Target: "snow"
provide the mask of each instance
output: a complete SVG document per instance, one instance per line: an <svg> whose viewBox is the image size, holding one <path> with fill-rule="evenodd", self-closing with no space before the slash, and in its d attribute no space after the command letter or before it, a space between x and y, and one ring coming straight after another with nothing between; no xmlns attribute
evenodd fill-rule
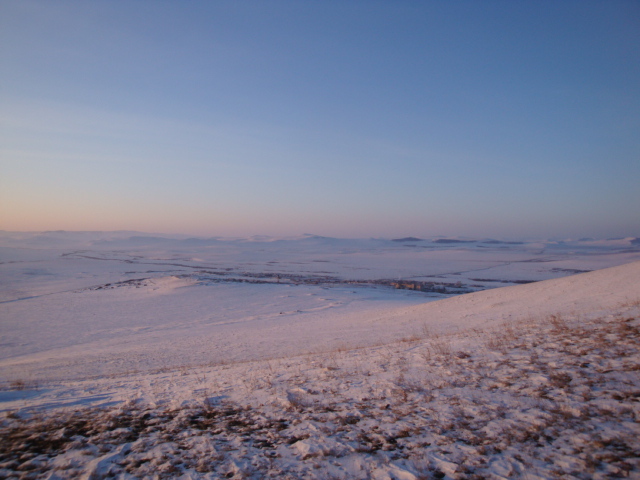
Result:
<svg viewBox="0 0 640 480"><path fill-rule="evenodd" d="M309 235L293 238L197 239L118 232L4 233L0 233L0 314L0 410L3 414L0 476L12 478L404 478L640 478L640 350L640 251L633 239L514 243L437 243L429 239L405 241L333 239ZM372 280L431 278L468 284L475 293L448 295L400 290ZM512 280L543 280L515 286Z"/></svg>

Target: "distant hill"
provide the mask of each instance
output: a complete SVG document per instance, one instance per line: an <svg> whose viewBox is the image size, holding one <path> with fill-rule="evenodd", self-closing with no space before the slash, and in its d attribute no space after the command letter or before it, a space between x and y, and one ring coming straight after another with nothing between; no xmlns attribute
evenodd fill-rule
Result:
<svg viewBox="0 0 640 480"><path fill-rule="evenodd" d="M425 240L415 237L406 237L402 238L392 239L392 241L397 242L416 242L423 241Z"/></svg>

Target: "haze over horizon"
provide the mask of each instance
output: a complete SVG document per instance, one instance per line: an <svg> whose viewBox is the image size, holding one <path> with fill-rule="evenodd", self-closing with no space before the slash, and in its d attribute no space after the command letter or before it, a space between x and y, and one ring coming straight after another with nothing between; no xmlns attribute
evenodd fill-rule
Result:
<svg viewBox="0 0 640 480"><path fill-rule="evenodd" d="M0 231L128 230L209 236L296 235L306 232L337 237L461 236L510 238L535 237L640 237L640 3L623 1L360 2L230 1L204 2L28 1L0 3Z"/></svg>

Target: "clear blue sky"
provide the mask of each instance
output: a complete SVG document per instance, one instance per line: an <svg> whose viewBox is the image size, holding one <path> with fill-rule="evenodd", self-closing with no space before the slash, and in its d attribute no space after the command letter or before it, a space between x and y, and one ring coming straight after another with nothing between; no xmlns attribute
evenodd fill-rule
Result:
<svg viewBox="0 0 640 480"><path fill-rule="evenodd" d="M305 1L104 1L5 1L0 2L0 230L134 230L212 235L288 235L306 232L343 237L456 235L504 237L583 237L640 236L640 1Z"/></svg>

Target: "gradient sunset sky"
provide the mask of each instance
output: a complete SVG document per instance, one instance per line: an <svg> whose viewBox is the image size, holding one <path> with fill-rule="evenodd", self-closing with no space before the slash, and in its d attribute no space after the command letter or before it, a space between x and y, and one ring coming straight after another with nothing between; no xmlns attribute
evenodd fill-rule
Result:
<svg viewBox="0 0 640 480"><path fill-rule="evenodd" d="M130 230L201 235L292 235L304 233L348 237L379 237L448 235L498 237L595 237L640 236L640 1L350 1L149 1L142 0L44 1L0 1L0 230Z"/></svg>

